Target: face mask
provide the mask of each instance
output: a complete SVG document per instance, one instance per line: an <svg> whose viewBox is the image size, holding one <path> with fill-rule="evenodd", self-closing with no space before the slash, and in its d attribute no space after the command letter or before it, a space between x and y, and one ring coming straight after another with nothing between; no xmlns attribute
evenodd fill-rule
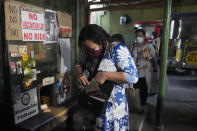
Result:
<svg viewBox="0 0 197 131"><path fill-rule="evenodd" d="M102 51L102 47L100 50L99 48L95 50L90 50L88 53L90 57L94 58L99 57Z"/></svg>
<svg viewBox="0 0 197 131"><path fill-rule="evenodd" d="M142 37L137 37L136 40L137 43L141 43L144 42L144 38Z"/></svg>

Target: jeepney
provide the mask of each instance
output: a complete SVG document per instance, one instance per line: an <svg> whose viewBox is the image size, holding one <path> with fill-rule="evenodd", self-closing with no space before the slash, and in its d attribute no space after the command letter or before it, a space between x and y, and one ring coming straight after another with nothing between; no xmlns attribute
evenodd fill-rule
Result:
<svg viewBox="0 0 197 131"><path fill-rule="evenodd" d="M168 59L168 63L167 66L169 70L171 69L175 70L180 73L184 73L187 71L195 71L197 68L197 13L185 13L183 14L172 14L171 17L170 39L169 42Z"/></svg>

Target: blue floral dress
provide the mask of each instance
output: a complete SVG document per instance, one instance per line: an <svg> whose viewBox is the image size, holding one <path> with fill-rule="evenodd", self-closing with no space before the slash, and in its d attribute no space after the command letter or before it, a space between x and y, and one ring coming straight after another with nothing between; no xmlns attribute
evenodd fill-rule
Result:
<svg viewBox="0 0 197 131"><path fill-rule="evenodd" d="M110 97L108 101L107 108L105 114L102 114L96 118L96 130L101 131L128 131L129 129L128 105L125 93L125 88L124 84L116 84L113 89ZM107 51L104 56L102 60L98 69L100 71L111 72L115 72L120 71L124 72L125 76L127 79L128 83L136 83L138 80L138 75L135 63L127 47L123 44L114 42L112 45L111 51Z"/></svg>

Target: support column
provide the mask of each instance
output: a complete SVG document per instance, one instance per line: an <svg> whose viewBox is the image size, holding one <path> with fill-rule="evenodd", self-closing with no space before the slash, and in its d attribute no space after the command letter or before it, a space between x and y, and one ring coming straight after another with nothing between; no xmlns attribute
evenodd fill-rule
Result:
<svg viewBox="0 0 197 131"><path fill-rule="evenodd" d="M162 124L161 120L162 122L163 106L163 101L165 93L166 83L166 71L168 55L168 44L169 38L170 22L171 10L172 0L163 0L164 4L164 12L163 23L162 36L161 47L161 51L160 62L161 60L160 67L160 73L159 84L159 88L157 100L156 120L156 131L162 131L164 130Z"/></svg>

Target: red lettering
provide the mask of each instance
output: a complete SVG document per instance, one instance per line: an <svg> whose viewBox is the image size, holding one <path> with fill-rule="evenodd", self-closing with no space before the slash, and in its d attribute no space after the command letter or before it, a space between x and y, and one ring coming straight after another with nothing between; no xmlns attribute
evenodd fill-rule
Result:
<svg viewBox="0 0 197 131"><path fill-rule="evenodd" d="M33 15L30 11L29 14L29 19L33 20Z"/></svg>
<svg viewBox="0 0 197 131"><path fill-rule="evenodd" d="M69 33L71 33L71 29L69 27Z"/></svg>
<svg viewBox="0 0 197 131"><path fill-rule="evenodd" d="M45 34L43 34L43 40L45 40Z"/></svg>
<svg viewBox="0 0 197 131"><path fill-rule="evenodd" d="M43 24L41 24L41 28L39 29L44 30L45 30L45 25Z"/></svg>
<svg viewBox="0 0 197 131"><path fill-rule="evenodd" d="M63 28L60 28L60 33L63 33Z"/></svg>
<svg viewBox="0 0 197 131"><path fill-rule="evenodd" d="M43 38L43 34L40 33L40 40L44 39Z"/></svg>
<svg viewBox="0 0 197 131"><path fill-rule="evenodd" d="M38 37L37 33L34 33L34 39L37 40L38 40L39 37Z"/></svg>
<svg viewBox="0 0 197 131"><path fill-rule="evenodd" d="M23 28L26 28L26 22L23 22Z"/></svg>
<svg viewBox="0 0 197 131"><path fill-rule="evenodd" d="M45 40L45 34L42 34L41 32L40 36L40 40Z"/></svg>
<svg viewBox="0 0 197 131"><path fill-rule="evenodd" d="M28 33L24 33L24 40L28 40Z"/></svg>
<svg viewBox="0 0 197 131"><path fill-rule="evenodd" d="M35 29L39 29L39 23L34 23L35 25L34 29L35 27Z"/></svg>
<svg viewBox="0 0 197 131"><path fill-rule="evenodd" d="M34 33L34 40L45 40L45 36L46 38L45 34L39 33Z"/></svg>
<svg viewBox="0 0 197 131"><path fill-rule="evenodd" d="M32 29L45 30L45 25L41 23L29 22L23 22L23 28L26 29Z"/></svg>
<svg viewBox="0 0 197 131"><path fill-rule="evenodd" d="M32 40L32 33L29 33L29 40Z"/></svg>
<svg viewBox="0 0 197 131"><path fill-rule="evenodd" d="M29 19L33 20L37 20L37 15L38 14L34 13L29 12Z"/></svg>

